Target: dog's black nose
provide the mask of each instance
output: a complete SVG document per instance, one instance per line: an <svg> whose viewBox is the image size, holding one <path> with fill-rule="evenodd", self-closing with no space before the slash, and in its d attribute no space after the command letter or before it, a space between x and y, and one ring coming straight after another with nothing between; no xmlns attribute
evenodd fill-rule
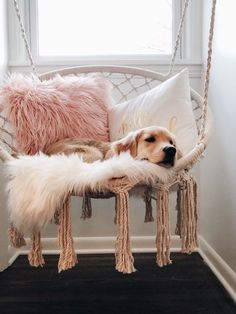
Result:
<svg viewBox="0 0 236 314"><path fill-rule="evenodd" d="M172 146L167 146L163 148L164 153L165 151L166 156L170 158L175 156L176 152L176 148Z"/></svg>

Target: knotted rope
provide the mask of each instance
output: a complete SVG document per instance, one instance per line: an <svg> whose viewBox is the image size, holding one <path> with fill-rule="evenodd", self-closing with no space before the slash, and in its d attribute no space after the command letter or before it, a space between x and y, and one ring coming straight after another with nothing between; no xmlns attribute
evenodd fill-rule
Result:
<svg viewBox="0 0 236 314"><path fill-rule="evenodd" d="M118 226L118 232L115 246L115 250L116 270L123 273L131 273L135 271L134 264L134 259L132 255L130 240L129 227L129 195L128 191L133 187L133 184L129 181L127 177L122 178L110 180L109 185L109 190L116 194L116 203L117 217L116 221Z"/></svg>
<svg viewBox="0 0 236 314"><path fill-rule="evenodd" d="M78 261L77 260L77 256L74 249L73 242L72 234L71 217L70 211L71 201L71 196L68 196L63 204L62 208L59 212L59 223L58 242L61 249L61 251L58 264L58 270L59 274L60 272L71 268L75 266Z"/></svg>
<svg viewBox="0 0 236 314"><path fill-rule="evenodd" d="M215 19L216 7L216 0L212 0L212 4L211 15L210 25L208 41L208 50L207 65L205 77L203 103L202 109L202 113L200 129L200 141L204 139L205 135L205 130L207 117L208 99L209 86L210 78L210 74L212 59L212 48L214 32Z"/></svg>
<svg viewBox="0 0 236 314"><path fill-rule="evenodd" d="M153 215L152 212L152 189L151 187L147 187L144 193L144 200L146 209L145 212L145 217L144 222L150 222L154 221Z"/></svg>
<svg viewBox="0 0 236 314"><path fill-rule="evenodd" d="M167 265L171 263L170 256L170 240L171 234L170 236L169 207L169 190L167 186L161 185L157 187L157 199L156 203L157 205L157 216L156 220L157 226L156 245L157 249L156 261L158 266L162 267Z"/></svg>
<svg viewBox="0 0 236 314"><path fill-rule="evenodd" d="M82 205L82 211L81 218L84 220L88 219L86 218L91 218L92 216L92 211L91 198L87 195L86 194L83 196Z"/></svg>
<svg viewBox="0 0 236 314"><path fill-rule="evenodd" d="M194 178L189 174L185 174L181 181L179 185L179 190L177 196L177 203L176 207L177 211L177 223L175 231L176 234L179 235L182 241L182 252L189 254L195 250L198 245L197 230L197 222L198 218L197 209L197 184Z"/></svg>
<svg viewBox="0 0 236 314"><path fill-rule="evenodd" d="M12 222L8 230L8 235L11 246L15 248L19 248L26 245L25 239L24 238L22 234L18 231L16 227L15 228Z"/></svg>
<svg viewBox="0 0 236 314"><path fill-rule="evenodd" d="M177 192L176 209L175 207L177 214L177 218L175 230L175 234L181 237L181 209L183 206L182 202L183 198L181 198L181 189L183 189L183 184L179 184L179 188L178 188Z"/></svg>
<svg viewBox="0 0 236 314"><path fill-rule="evenodd" d="M38 74L36 68L31 51L30 47L26 34L25 27L24 27L20 11L19 6L17 0L14 0L14 5L16 13L18 19L21 32L22 37L24 42L27 53L30 63L33 72L38 78Z"/></svg>
<svg viewBox="0 0 236 314"><path fill-rule="evenodd" d="M168 77L172 74L174 66L177 53L179 47L180 41L182 34L184 23L185 18L187 10L189 4L189 0L185 0L185 2L183 8L180 22L179 27L176 38L175 45L172 55L170 64L168 72L166 76Z"/></svg>
<svg viewBox="0 0 236 314"><path fill-rule="evenodd" d="M45 263L44 259L42 255L42 254L41 235L39 231L35 232L34 232L31 239L32 243L31 251L29 252L28 257L29 264L32 266L37 267L41 266L42 268Z"/></svg>
<svg viewBox="0 0 236 314"><path fill-rule="evenodd" d="M118 209L120 205L119 204L119 198L116 194L115 196L115 211L114 224L117 224L117 219L118 219L117 215Z"/></svg>

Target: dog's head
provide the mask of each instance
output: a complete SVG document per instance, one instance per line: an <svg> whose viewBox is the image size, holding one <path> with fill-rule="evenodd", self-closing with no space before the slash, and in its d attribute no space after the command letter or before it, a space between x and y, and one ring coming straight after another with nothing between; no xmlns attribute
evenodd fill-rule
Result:
<svg viewBox="0 0 236 314"><path fill-rule="evenodd" d="M122 152L129 151L132 156L136 159L143 160L147 160L151 162L167 168L174 166L176 159L179 159L182 155L178 149L177 150L176 141L174 135L165 128L153 126L154 127L147 127L128 134L127 136L113 144L114 152L119 155Z"/></svg>

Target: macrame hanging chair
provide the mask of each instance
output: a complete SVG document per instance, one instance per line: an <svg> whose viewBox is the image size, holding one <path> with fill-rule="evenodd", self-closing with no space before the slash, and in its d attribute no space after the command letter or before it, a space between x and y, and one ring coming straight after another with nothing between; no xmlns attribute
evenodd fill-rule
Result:
<svg viewBox="0 0 236 314"><path fill-rule="evenodd" d="M200 96L195 90L191 89L191 96L194 115L198 133L198 142L192 150L176 162L174 174L166 185L157 180L152 186L147 185L144 197L146 208L145 221L152 221L152 200L156 201L156 225L157 229L156 240L157 255L155 260L160 267L171 263L170 256L170 234L168 201L170 188L177 185L177 223L175 233L181 237L183 253L190 253L198 246L197 233L197 188L196 181L189 171L203 155L208 143L212 127L211 113L208 104L208 94L211 63L213 34L216 5L216 0L213 0L209 36L207 65L205 77L204 97ZM165 81L172 75L177 52L179 46L189 0L185 1L174 50L172 56L168 73L165 75L145 69L121 66L84 66L62 69L38 75L29 46L17 1L13 0L15 7L27 53L34 74L41 80L49 80L57 74L64 76L72 74L77 75L92 73L101 73L112 83L117 102L127 100L130 95L138 95L145 90L151 89L153 85ZM124 273L131 273L135 271L133 258L131 250L129 230L129 191L139 184L127 176L120 178L112 178L107 184L108 189L106 193L87 190L84 195L77 195L83 197L83 207L82 218L87 218L91 216L91 198L106 198L115 197L116 203L116 214L115 221L118 226L118 232L115 249L116 265L117 270ZM55 220L59 225L59 244L61 251L58 266L59 272L73 267L78 260L74 250L71 228L70 205L71 197L69 193L60 208L55 213ZM6 117L0 114L1 124L1 137L0 158L6 163L13 159L12 154L17 153L15 146L14 137ZM44 262L40 237L40 230L34 230L32 237L32 246L29 255L29 261L32 266L42 266ZM9 231L10 243L15 247L26 245L22 234L16 228L12 222ZM134 83L137 78L143 83L138 86ZM126 92L121 88L121 84L126 86ZM118 84L116 79L117 75L121 78Z"/></svg>

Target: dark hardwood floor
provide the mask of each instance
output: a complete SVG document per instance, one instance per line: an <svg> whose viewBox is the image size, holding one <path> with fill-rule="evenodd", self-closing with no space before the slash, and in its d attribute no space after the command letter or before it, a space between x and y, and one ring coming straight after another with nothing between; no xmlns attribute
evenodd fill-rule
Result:
<svg viewBox="0 0 236 314"><path fill-rule="evenodd" d="M236 313L236 306L219 282L197 253L190 255L185 255L178 253L172 253L173 264L163 268L158 268L155 263L155 254L135 254L136 266L139 271L131 275L122 275L114 270L114 256L110 254L102 255L80 255L78 265L74 269L58 274L56 267L58 256L45 256L46 264L44 268L37 269L29 267L26 256L20 256L10 268L0 274L0 314L15 313L19 314L38 313L42 314L49 313L66 313L93 314L97 313L122 314L146 314L159 313L190 314L194 313L225 314Z"/></svg>

